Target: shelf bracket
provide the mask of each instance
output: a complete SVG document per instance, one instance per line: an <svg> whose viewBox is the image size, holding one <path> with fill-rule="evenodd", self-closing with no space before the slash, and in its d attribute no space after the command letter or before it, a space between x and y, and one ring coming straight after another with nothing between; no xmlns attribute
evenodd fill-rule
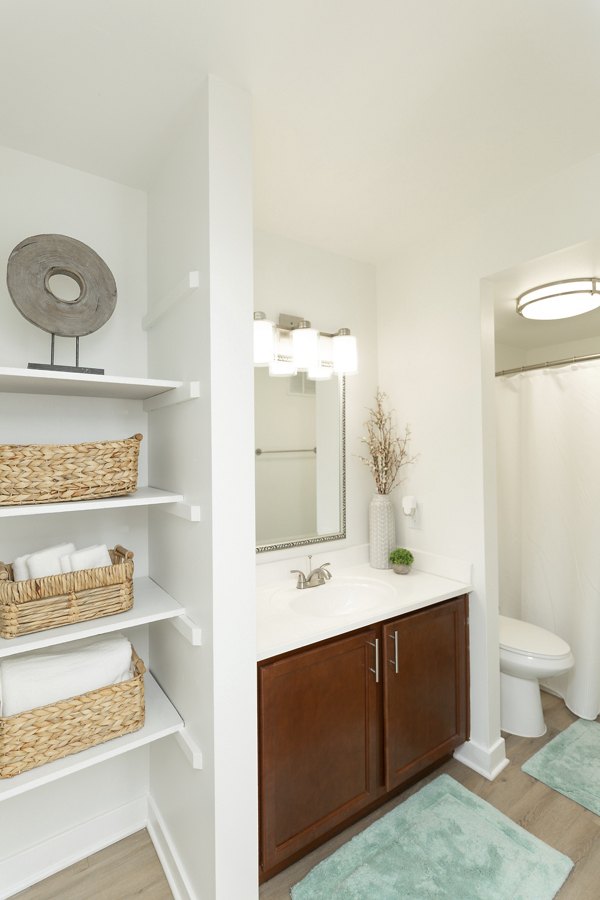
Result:
<svg viewBox="0 0 600 900"><path fill-rule="evenodd" d="M142 322L142 326L144 330L149 330L180 301L187 296L192 291L200 287L200 271L190 271L187 278L183 279L178 285L174 287L154 309L143 317Z"/></svg>
<svg viewBox="0 0 600 900"><path fill-rule="evenodd" d="M158 394L143 401L143 408L145 412L148 412L184 402L195 399L200 398L200 383L197 381L191 381L171 390Z"/></svg>
<svg viewBox="0 0 600 900"><path fill-rule="evenodd" d="M190 764L195 769L203 769L203 757L202 752L198 745L190 736L187 728L185 726L181 731L175 732L174 736L177 743Z"/></svg>
<svg viewBox="0 0 600 900"><path fill-rule="evenodd" d="M186 615L181 615L168 620L175 629L193 646L202 646L202 629Z"/></svg>
<svg viewBox="0 0 600 900"><path fill-rule="evenodd" d="M180 502L166 505L165 508L171 514L188 521L193 522L197 522L201 521L201 508L199 505L195 505Z"/></svg>

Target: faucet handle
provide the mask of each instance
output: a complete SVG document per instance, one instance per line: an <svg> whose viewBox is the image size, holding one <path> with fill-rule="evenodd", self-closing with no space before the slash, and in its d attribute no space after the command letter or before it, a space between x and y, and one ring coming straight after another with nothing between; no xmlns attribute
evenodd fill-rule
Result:
<svg viewBox="0 0 600 900"><path fill-rule="evenodd" d="M299 588L306 583L306 576L302 571L298 570L290 570L290 574L298 574L297 584L297 588Z"/></svg>

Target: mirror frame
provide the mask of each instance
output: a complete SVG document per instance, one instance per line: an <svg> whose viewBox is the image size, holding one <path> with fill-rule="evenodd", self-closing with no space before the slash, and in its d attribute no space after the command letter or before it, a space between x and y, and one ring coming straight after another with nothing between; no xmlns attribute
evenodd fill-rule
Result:
<svg viewBox="0 0 600 900"><path fill-rule="evenodd" d="M340 496L341 500L340 517L340 528L339 532L320 535L313 537L256 546L256 553L261 553L292 548L345 539L346 535L346 376L339 376L340 409L340 432Z"/></svg>

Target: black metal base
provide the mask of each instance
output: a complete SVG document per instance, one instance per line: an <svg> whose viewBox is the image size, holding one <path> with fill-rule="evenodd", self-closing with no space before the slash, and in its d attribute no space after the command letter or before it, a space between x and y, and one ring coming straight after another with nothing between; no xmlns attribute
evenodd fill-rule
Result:
<svg viewBox="0 0 600 900"><path fill-rule="evenodd" d="M105 375L105 369L84 367L49 364L28 363L28 369L43 370L62 372L66 372L86 374L90 374Z"/></svg>

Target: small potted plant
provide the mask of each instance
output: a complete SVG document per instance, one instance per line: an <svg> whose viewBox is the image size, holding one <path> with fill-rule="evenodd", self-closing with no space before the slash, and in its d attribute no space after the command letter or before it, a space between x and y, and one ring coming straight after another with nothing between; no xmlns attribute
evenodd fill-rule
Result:
<svg viewBox="0 0 600 900"><path fill-rule="evenodd" d="M398 548L389 553L389 559L392 564L393 569L396 574L409 574L411 566L414 561L414 557L410 550L403 548Z"/></svg>

